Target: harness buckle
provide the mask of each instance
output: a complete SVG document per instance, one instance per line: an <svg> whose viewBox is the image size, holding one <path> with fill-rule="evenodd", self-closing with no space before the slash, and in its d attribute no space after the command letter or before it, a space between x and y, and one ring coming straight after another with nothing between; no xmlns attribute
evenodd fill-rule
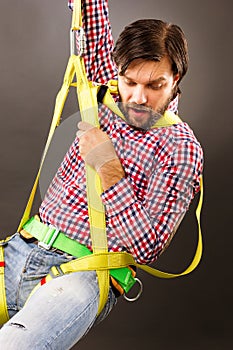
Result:
<svg viewBox="0 0 233 350"><path fill-rule="evenodd" d="M42 248L46 250L50 250L60 231L60 230L55 227L51 226L50 226L48 231L43 240L38 242L38 247ZM51 233L51 229L53 230L52 235Z"/></svg>
<svg viewBox="0 0 233 350"><path fill-rule="evenodd" d="M136 296L131 298L126 296L126 294L123 295L124 299L130 302L134 302L134 301L138 300L141 295L143 291L143 285L141 281L137 278L134 278L134 279L139 285L139 290Z"/></svg>

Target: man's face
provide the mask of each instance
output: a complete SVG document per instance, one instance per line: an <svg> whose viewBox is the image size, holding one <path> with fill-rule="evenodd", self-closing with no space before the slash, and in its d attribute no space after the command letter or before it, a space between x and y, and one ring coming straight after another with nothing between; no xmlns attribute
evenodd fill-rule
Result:
<svg viewBox="0 0 233 350"><path fill-rule="evenodd" d="M155 122L165 111L173 95L173 91L179 78L179 75L174 76L172 70L170 61L166 56L158 62L152 61L147 61L142 59L134 60L129 66L123 75L118 75L118 87L122 105L123 112L129 124L141 129L149 129Z"/></svg>

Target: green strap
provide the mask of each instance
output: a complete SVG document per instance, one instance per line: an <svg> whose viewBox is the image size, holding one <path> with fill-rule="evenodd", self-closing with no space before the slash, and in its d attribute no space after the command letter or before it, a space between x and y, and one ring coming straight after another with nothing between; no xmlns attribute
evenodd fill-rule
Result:
<svg viewBox="0 0 233 350"><path fill-rule="evenodd" d="M55 248L63 251L71 255L76 257L85 256L91 253L87 247L81 244L75 240L71 239L66 235L55 228L51 226L48 226L39 221L34 217L32 217L24 224L23 229L27 231L31 235L39 241L38 245L45 249Z"/></svg>

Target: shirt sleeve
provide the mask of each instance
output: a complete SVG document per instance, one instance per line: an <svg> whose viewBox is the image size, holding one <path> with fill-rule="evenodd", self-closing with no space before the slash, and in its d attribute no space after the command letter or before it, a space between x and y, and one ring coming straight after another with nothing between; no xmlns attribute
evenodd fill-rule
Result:
<svg viewBox="0 0 233 350"><path fill-rule="evenodd" d="M108 0L82 0L82 10L83 26L86 36L86 51L84 56L84 60L88 79L94 82L105 84L111 79L116 79L117 75L117 69L111 57L111 53L114 45L111 26L109 18ZM73 8L73 0L69 0L68 4L71 9Z"/></svg>
<svg viewBox="0 0 233 350"><path fill-rule="evenodd" d="M186 144L176 148L175 152L167 157L167 159L155 169L149 181L146 194L143 200L138 198L130 181L127 177L122 179L115 185L102 194L102 199L105 206L108 219L108 224L127 249L139 263L144 264L151 263L156 260L161 253L167 246L174 233L174 230L188 209L191 201L195 193L199 191L200 181L200 175L202 171L202 150L199 144L187 143Z"/></svg>

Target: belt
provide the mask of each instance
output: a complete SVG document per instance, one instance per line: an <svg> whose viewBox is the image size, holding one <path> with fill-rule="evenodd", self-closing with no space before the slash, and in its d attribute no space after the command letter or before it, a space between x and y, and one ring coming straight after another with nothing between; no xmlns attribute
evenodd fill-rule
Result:
<svg viewBox="0 0 233 350"><path fill-rule="evenodd" d="M38 246L44 249L49 250L53 248L60 250L73 256L77 258L84 257L93 253L84 245L75 240L70 238L62 232L55 227L44 224L40 221L38 216L33 216L23 225L23 229L19 232L25 237L30 237L30 235L38 240ZM138 280L135 276L135 272L129 267L125 267L117 269L110 269L109 273L112 278L115 279L120 286L122 290L121 292L118 288L113 281L114 286L119 290L121 294L128 292Z"/></svg>

